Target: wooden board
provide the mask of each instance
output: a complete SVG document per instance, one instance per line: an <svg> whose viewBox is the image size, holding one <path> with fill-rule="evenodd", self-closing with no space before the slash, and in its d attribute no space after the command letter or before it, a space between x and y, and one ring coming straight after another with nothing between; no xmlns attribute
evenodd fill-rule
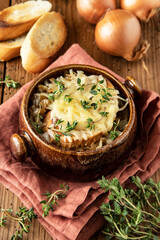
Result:
<svg viewBox="0 0 160 240"><path fill-rule="evenodd" d="M160 71L160 13L150 20L149 23L141 23L142 29L142 39L147 39L151 45L147 55L144 59L144 62L140 61L136 62L129 62L119 57L112 57L97 48L94 38L94 26L88 23L78 15L76 8L76 0L53 0L49 1L53 4L53 10L60 12L65 18L68 29L68 36L64 45L58 54L58 56L62 55L74 43L78 43L83 48L97 61L101 64L109 68L113 71L125 78L127 75L132 76L138 80L142 87L160 93L160 85L159 81ZM13 79L23 85L33 79L38 74L29 74L22 68L21 59L19 57L4 63L0 63L0 78L4 79L8 74ZM12 207L16 211L22 204L16 195L15 195L0 184L0 208L8 208ZM33 226L29 233L25 235L24 240L49 240L53 239L49 235L39 223L37 219L33 224ZM9 240L18 226L14 221L9 221L6 228L0 228L0 240ZM9 89L1 85L0 88L0 99L1 103L6 101L19 90ZM17 3L24 2L19 0L6 0L4 1L0 0L0 10ZM160 170L154 174L153 178L156 182L160 180ZM98 232L91 240L104 239ZM148 72L145 69L147 66Z"/></svg>

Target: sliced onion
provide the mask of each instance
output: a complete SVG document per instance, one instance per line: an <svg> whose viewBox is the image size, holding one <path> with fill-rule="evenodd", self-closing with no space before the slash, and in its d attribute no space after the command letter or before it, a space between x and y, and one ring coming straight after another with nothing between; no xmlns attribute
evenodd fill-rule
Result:
<svg viewBox="0 0 160 240"><path fill-rule="evenodd" d="M122 9L125 9L130 11L141 20L146 21L147 21L158 12L159 9L160 11L160 0L121 0L120 4Z"/></svg>
<svg viewBox="0 0 160 240"><path fill-rule="evenodd" d="M116 7L116 0L77 0L76 6L77 4L77 10L80 15L87 21L93 24L96 24L98 21L103 15L106 11L108 9L115 9Z"/></svg>
<svg viewBox="0 0 160 240"><path fill-rule="evenodd" d="M139 49L140 50L135 50L139 42L141 35L141 27L139 22L137 18L130 12L128 10L116 9L117 10L113 10L106 12L106 13L102 19L97 23L95 30L95 38L97 46L103 51L111 55L117 56L121 56L127 60L130 61L135 61L142 58L142 57L147 51L150 45L147 41L143 41Z"/></svg>

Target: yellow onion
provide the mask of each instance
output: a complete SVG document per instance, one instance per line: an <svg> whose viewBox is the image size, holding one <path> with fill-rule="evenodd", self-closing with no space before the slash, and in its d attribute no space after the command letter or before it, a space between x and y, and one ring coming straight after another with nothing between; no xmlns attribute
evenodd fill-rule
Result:
<svg viewBox="0 0 160 240"><path fill-rule="evenodd" d="M143 41L139 49L137 50L135 49L137 46L139 42L141 35L141 27L139 22L137 18L130 12L127 10L117 9L115 10L111 10L107 12L106 13L102 19L97 23L95 30L95 40L98 47L103 51L111 55L117 56L121 56L127 60L130 61L135 61L141 59L143 55L148 51L149 45L147 41Z"/></svg>
<svg viewBox="0 0 160 240"><path fill-rule="evenodd" d="M90 23L95 24L98 22L98 21L103 15L106 11L108 9L115 9L116 7L116 0L77 0L76 4L77 6L77 10L80 15L87 21Z"/></svg>
<svg viewBox="0 0 160 240"><path fill-rule="evenodd" d="M146 21L147 21L153 16L157 13L160 7L160 0L121 0L120 3L122 9L125 9L130 11L141 20Z"/></svg>

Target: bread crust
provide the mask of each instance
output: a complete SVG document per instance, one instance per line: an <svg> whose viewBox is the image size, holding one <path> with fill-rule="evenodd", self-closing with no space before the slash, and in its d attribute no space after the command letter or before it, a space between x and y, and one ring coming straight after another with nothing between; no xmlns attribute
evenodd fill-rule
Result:
<svg viewBox="0 0 160 240"><path fill-rule="evenodd" d="M5 9L0 12L0 41L2 41L15 38L21 35L29 30L41 15L51 10L52 6L52 4L47 1L43 1L47 4L44 10L40 9L42 3L34 1L28 1L28 2L17 4L13 6L9 7ZM36 10L31 10L34 9Z"/></svg>
<svg viewBox="0 0 160 240"><path fill-rule="evenodd" d="M66 39L67 35L67 29L63 19L62 15L56 12L49 12L51 13L46 13L38 19L38 20L33 26L30 30L22 46L20 55L21 55L22 60L22 64L24 68L27 72L37 73L42 71L50 64L52 59L62 46L64 43Z"/></svg>
<svg viewBox="0 0 160 240"><path fill-rule="evenodd" d="M15 39L2 42L0 42L0 61L4 62L5 61L11 60L11 59L16 57L19 56L20 56L20 49L23 43L26 36L27 35L22 35L22 36Z"/></svg>
<svg viewBox="0 0 160 240"><path fill-rule="evenodd" d="M43 132L46 132L51 131L55 134L57 134L61 135L60 140L60 145L65 148L72 149L76 147L80 147L84 148L86 146L90 146L92 145L102 137L103 133L101 132L99 132L95 134L92 136L90 136L86 139L83 138L79 139L78 139L73 136L71 136L71 141L68 141L62 133L58 131L57 132L54 130L49 130L50 125L53 124L51 117L51 111L49 111L46 115L43 122L43 123L47 124L43 127ZM60 127L56 126L57 130L59 130L59 128ZM56 140L52 139L53 142L56 142L54 141Z"/></svg>

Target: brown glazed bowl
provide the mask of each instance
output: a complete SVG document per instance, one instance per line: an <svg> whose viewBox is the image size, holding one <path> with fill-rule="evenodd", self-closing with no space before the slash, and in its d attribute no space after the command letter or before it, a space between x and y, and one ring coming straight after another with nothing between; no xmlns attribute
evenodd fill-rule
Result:
<svg viewBox="0 0 160 240"><path fill-rule="evenodd" d="M92 66L84 65L67 65L65 66L60 66L43 73L35 79L26 92L22 101L19 119L21 124L19 126L21 134L13 134L10 139L10 147L12 154L17 160L24 161L28 157L32 157L32 160L42 169L55 176L57 176L63 179L70 179L78 181L84 181L91 180L99 176L99 174L107 174L119 167L121 156L129 150L135 138L137 126L137 120L135 104L133 99L141 94L141 89L137 81L130 77L127 77L124 84L122 83L115 77L105 70L100 69ZM127 108L128 114L128 123L123 133L112 142L100 148L82 151L68 150L46 143L34 130L29 119L29 111L28 111L30 99L37 86L46 79L53 77L57 77L64 74L65 71L70 69L84 71L88 75L94 74L97 75L102 75L108 79L119 91L121 96L130 100ZM105 168L105 173L103 172Z"/></svg>

